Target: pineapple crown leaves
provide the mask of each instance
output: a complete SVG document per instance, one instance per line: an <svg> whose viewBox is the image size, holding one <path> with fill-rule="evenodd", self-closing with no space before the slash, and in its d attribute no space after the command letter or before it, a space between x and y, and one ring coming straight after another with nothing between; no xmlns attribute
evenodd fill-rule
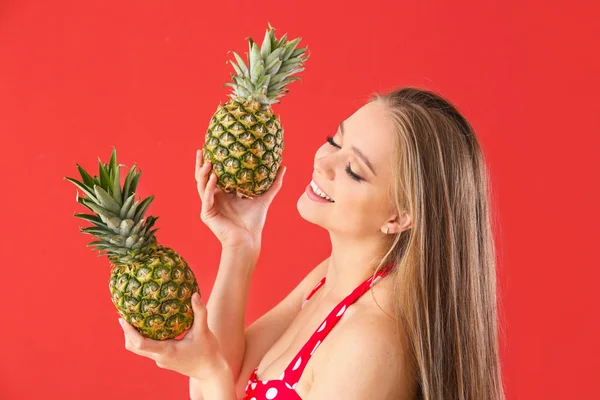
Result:
<svg viewBox="0 0 600 400"><path fill-rule="evenodd" d="M151 229L159 217L150 216L143 218L154 197L154 195L142 200L135 200L135 193L141 173L134 165L127 173L123 187L120 182L120 167L124 165L117 164L116 149L113 148L109 163L105 164L98 160L99 175L93 177L83 169L80 165L76 164L81 177L81 181L68 177L64 177L86 195L82 198L77 191L77 201L95 214L75 214L74 216L92 223L90 227L79 229L84 233L92 235L99 240L87 244L99 251L108 253L109 256L132 256L143 251L146 246L155 242L155 232L159 229Z"/></svg>
<svg viewBox="0 0 600 400"><path fill-rule="evenodd" d="M233 87L230 97L238 101L257 100L264 106L279 103L278 99L284 96L289 90L286 85L301 78L291 76L304 70L304 62L308 59L307 48L297 48L301 38L287 41L287 33L279 39L275 38L274 29L270 24L260 48L252 38L247 38L249 43L248 62L248 67L244 61L236 52L232 52L236 61L229 60L235 70L235 74L231 74L232 82L223 85Z"/></svg>

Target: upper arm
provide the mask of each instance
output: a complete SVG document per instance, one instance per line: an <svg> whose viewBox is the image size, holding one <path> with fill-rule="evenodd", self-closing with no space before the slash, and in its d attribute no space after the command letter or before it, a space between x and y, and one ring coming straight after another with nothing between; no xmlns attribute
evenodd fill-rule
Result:
<svg viewBox="0 0 600 400"><path fill-rule="evenodd" d="M301 309L302 303L309 292L325 274L327 267L327 258L316 267L308 273L305 277L285 298L269 311L259 318L246 329L245 336L245 352L239 376L237 380L236 387L239 393L243 391L247 383L247 378L260 361L265 354L291 323Z"/></svg>
<svg viewBox="0 0 600 400"><path fill-rule="evenodd" d="M314 372L314 381L305 400L320 400L337 398L351 400L367 399L378 400L397 399L406 400L414 398L414 387L405 355L395 334L394 321L381 323L381 318L369 318L356 322L351 322L334 338L325 359L316 366Z"/></svg>

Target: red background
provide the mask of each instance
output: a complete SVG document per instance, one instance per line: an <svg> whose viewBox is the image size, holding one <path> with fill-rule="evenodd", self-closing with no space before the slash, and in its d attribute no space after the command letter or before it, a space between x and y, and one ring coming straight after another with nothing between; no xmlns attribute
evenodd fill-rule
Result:
<svg viewBox="0 0 600 400"><path fill-rule="evenodd" d="M459 2L370 1L355 9L346 2L304 1L288 2L28 1L5 0L0 3L0 131L2 135L1 180L0 399L131 399L187 399L187 379L126 351L108 291L108 262L85 247L89 238L79 233L80 222L71 215L84 210L75 203L75 188L62 177L76 175L75 161L94 171L98 155L106 162L113 145L118 149L119 161L129 167L136 161L143 171L139 195L157 195L150 213L161 216L159 240L180 252L194 268L206 299L216 274L220 246L199 219L200 204L193 179L194 151L201 146L208 121L219 102L227 99L222 83L229 80L228 50L247 51L246 36L261 40L270 21L279 35L302 36L312 53L301 83L294 83L288 96L276 108L286 129L286 181L269 214L261 258L252 283L248 314L249 323L279 301L309 269L328 254L329 245L325 231L300 219L294 204L311 177L313 153L338 124L364 103L370 93L411 84L436 90L455 102L476 129L488 159L495 193L502 324L506 333L501 342L504 381L509 399L600 399L600 323L598 250L599 101L600 80L598 6L574 1L509 1L500 6L481 1Z"/></svg>

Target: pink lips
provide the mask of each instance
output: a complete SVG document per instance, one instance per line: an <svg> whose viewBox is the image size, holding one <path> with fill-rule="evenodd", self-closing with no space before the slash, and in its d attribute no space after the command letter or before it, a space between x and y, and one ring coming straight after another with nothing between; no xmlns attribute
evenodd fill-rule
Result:
<svg viewBox="0 0 600 400"><path fill-rule="evenodd" d="M329 201L319 196L315 193L314 192L310 184L307 186L305 191L307 195L309 198L310 199L316 202L327 203L331 204L332 202Z"/></svg>
<svg viewBox="0 0 600 400"><path fill-rule="evenodd" d="M315 177L315 175L313 172L312 180L316 185L319 190L324 193L328 195L324 189L319 185L318 181Z"/></svg>

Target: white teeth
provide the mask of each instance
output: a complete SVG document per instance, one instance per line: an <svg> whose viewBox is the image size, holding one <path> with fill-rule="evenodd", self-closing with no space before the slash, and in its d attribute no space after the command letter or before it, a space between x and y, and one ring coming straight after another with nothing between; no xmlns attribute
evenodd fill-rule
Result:
<svg viewBox="0 0 600 400"><path fill-rule="evenodd" d="M311 181L310 184L311 187L315 193L319 196L332 202L334 201L328 196L319 189L314 181Z"/></svg>

